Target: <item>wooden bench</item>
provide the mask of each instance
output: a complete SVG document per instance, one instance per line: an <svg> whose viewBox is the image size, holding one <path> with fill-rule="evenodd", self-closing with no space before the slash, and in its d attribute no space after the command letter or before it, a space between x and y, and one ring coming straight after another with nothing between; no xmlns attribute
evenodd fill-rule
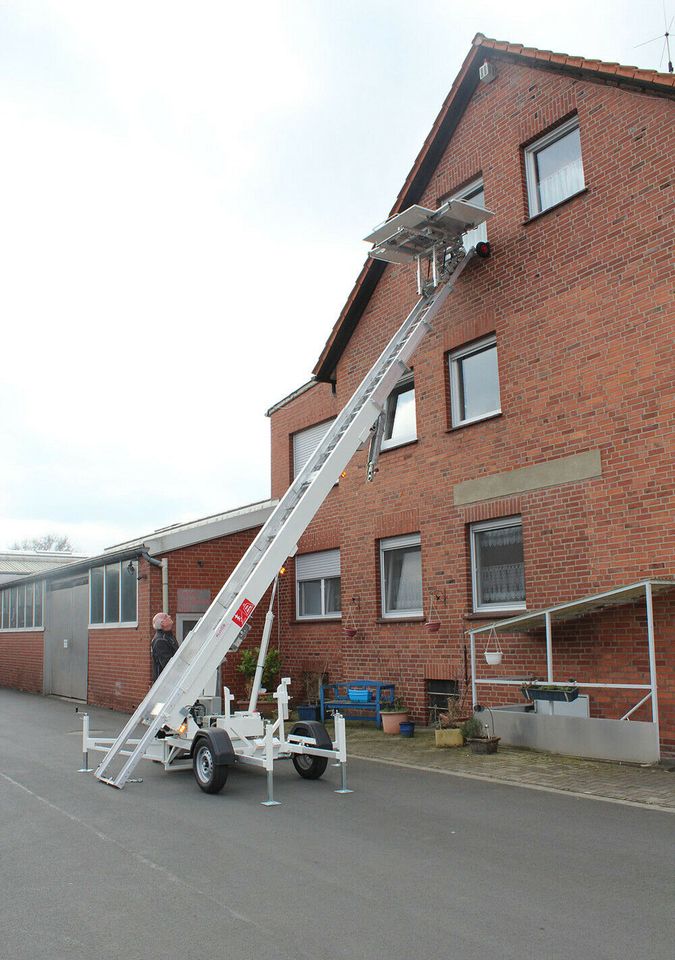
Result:
<svg viewBox="0 0 675 960"><path fill-rule="evenodd" d="M395 694L395 684L369 680L354 680L324 685L321 689L320 699L321 721L325 724L326 714L337 709L346 719L373 720L378 728L381 724L381 708L393 705Z"/></svg>

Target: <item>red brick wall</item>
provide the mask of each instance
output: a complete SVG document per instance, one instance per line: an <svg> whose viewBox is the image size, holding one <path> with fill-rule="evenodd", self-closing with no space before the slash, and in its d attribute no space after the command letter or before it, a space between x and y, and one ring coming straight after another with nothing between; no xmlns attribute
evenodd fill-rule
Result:
<svg viewBox="0 0 675 960"><path fill-rule="evenodd" d="M424 679L463 677L466 630L482 621L472 615L468 523L517 513L522 515L528 608L535 609L650 577L672 576L675 541L672 458L675 394L672 325L672 103L661 98L499 61L495 83L479 87L420 202L428 206L482 173L486 205L498 215L487 225L494 256L469 266L414 357L418 441L383 453L375 483L365 484L366 451L359 451L300 543L300 551L341 547L343 613L357 596L358 636L345 640L339 623L294 624L292 566L284 590L284 646L295 677L305 662L328 660L337 679L370 675L395 680L419 719L424 716ZM388 266L338 365L336 398L327 384L315 387L272 415L273 493L279 497L289 480L289 434L339 411L416 299L412 270ZM528 220L522 146L574 112L579 118L586 191L555 209ZM379 620L378 538L409 532L421 533L425 605L430 590L439 596L440 633L428 634L422 623ZM450 430L446 352L493 331L498 345L502 415L458 430ZM601 451L602 477L537 490L504 500L454 507L454 484L595 449ZM641 673L644 663L640 615L627 612L623 624L584 626L569 647L569 671L618 675ZM657 626L663 750L670 751L675 740L672 609L661 601ZM541 646L520 650L519 661L541 673ZM608 715L619 704L600 694L592 696L597 714Z"/></svg>
<svg viewBox="0 0 675 960"><path fill-rule="evenodd" d="M0 685L20 690L35 692L43 692L43 631L22 631L13 633L5 632L0 633Z"/></svg>

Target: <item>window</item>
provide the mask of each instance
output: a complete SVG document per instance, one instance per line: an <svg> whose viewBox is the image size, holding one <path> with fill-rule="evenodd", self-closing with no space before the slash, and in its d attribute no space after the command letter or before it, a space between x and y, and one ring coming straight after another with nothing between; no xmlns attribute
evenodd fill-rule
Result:
<svg viewBox="0 0 675 960"><path fill-rule="evenodd" d="M416 439L416 413L414 383L412 375L408 375L399 382L394 388L387 399L385 407L385 423L381 449L386 450L407 443Z"/></svg>
<svg viewBox="0 0 675 960"><path fill-rule="evenodd" d="M293 478L297 477L300 472L309 460L326 434L334 420L317 424L293 434L292 438L293 448Z"/></svg>
<svg viewBox="0 0 675 960"><path fill-rule="evenodd" d="M0 593L0 630L41 630L43 626L43 601L44 581L39 581L4 589Z"/></svg>
<svg viewBox="0 0 675 960"><path fill-rule="evenodd" d="M124 561L90 569L90 625L117 625L122 623L133 624L137 623L137 563L133 561Z"/></svg>
<svg viewBox="0 0 675 960"><path fill-rule="evenodd" d="M496 337L492 335L452 352L449 357L452 426L457 427L501 413Z"/></svg>
<svg viewBox="0 0 675 960"><path fill-rule="evenodd" d="M330 550L296 556L296 610L297 619L335 618L341 615L341 585L340 550Z"/></svg>
<svg viewBox="0 0 675 960"><path fill-rule="evenodd" d="M382 616L391 618L423 616L422 596L421 547L419 534L405 536L390 538L380 541Z"/></svg>
<svg viewBox="0 0 675 960"><path fill-rule="evenodd" d="M525 610L525 585L522 522L520 516L472 524L470 530L473 597L473 607L476 612L494 610Z"/></svg>
<svg viewBox="0 0 675 960"><path fill-rule="evenodd" d="M577 118L574 118L560 126L525 150L526 176L528 195L529 213L531 217L546 210L583 189L585 185L582 162L579 127Z"/></svg>
<svg viewBox="0 0 675 960"><path fill-rule="evenodd" d="M485 204L484 187L483 180L480 178L468 185L461 191L454 195L451 199L463 200L484 208ZM478 243L487 241L487 227L485 222L474 229L466 232L463 236L463 243L464 247L467 251Z"/></svg>

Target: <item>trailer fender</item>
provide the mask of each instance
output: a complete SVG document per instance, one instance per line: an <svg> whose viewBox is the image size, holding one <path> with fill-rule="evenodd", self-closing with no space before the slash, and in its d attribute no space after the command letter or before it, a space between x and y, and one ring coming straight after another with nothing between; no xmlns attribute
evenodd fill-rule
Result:
<svg viewBox="0 0 675 960"><path fill-rule="evenodd" d="M213 752L215 762L218 766L223 765L232 765L235 761L235 754L230 737L225 730L213 727L206 729L197 734L193 740L190 755L193 756L200 742L204 740L208 741Z"/></svg>
<svg viewBox="0 0 675 960"><path fill-rule="evenodd" d="M290 731L291 735L301 736L311 738L316 740L316 746L320 749L326 749L331 750L333 746L330 736L324 725L317 721L303 721L295 724Z"/></svg>

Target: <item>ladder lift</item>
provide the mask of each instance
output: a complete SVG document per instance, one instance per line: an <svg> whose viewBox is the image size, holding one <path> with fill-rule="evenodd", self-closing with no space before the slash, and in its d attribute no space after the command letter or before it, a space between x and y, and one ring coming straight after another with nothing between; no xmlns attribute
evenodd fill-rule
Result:
<svg viewBox="0 0 675 960"><path fill-rule="evenodd" d="M211 714L197 698L226 655L238 649L248 633L250 617L272 583L276 591L276 575L288 557L295 554L299 540L357 449L371 438L367 479L373 479L381 439L384 407L391 390L408 369L406 365L471 257L490 255L487 242L465 251L462 235L492 217L492 212L464 201L452 200L433 210L415 205L389 219L364 239L374 244L368 256L392 263L417 265L418 302L380 355L264 525L201 620L189 634L116 739L90 736L88 715L83 716L83 771L88 771L88 750L106 752L94 774L100 781L122 789L141 758L161 761L167 771L192 767L198 785L207 793L219 793L234 762L259 766L267 771L268 805L273 804L273 769L275 760L291 758L299 775L307 779L318 779L331 758L341 770L341 792L347 792L345 718L335 713L335 742L321 723L303 720L287 730L290 678L283 678L276 691L278 715L274 722L266 722L256 710L261 673L272 625L272 604L266 618L253 691L247 711L231 712L232 695L225 687L223 713Z"/></svg>

